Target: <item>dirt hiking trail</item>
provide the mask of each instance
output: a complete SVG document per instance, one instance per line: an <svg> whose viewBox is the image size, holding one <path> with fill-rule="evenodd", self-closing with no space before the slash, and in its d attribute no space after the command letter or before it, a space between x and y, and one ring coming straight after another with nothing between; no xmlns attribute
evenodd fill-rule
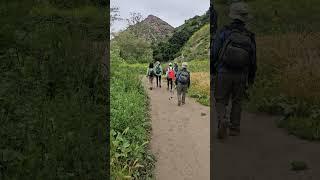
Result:
<svg viewBox="0 0 320 180"><path fill-rule="evenodd" d="M181 107L177 106L177 95L175 91L170 100L171 94L167 89L167 85L165 80L162 80L162 88L156 88L152 90L147 89L149 86L147 79L144 77L144 83L150 98L152 126L152 131L151 148L157 159L155 173L156 180L210 180L210 112L209 107L203 106L191 99L186 97L186 104Z"/></svg>
<svg viewBox="0 0 320 180"><path fill-rule="evenodd" d="M264 114L254 114L244 112L242 114L241 127L241 135L236 137L228 137L228 139L222 143L214 139L214 142L211 147L213 157L212 158L212 179L215 180L320 180L320 144L316 142L309 142L290 135L283 129L278 128L276 124L276 117L271 117ZM291 170L291 161L301 161L306 163L309 168L308 170L297 172ZM213 110L210 115L214 117L212 121L216 121L215 110ZM212 133L216 133L215 128L211 128Z"/></svg>
<svg viewBox="0 0 320 180"><path fill-rule="evenodd" d="M203 106L188 97L184 106L178 108L177 103L176 91L170 101L170 93L166 90L167 85L165 79L162 83L162 88L157 88L150 91L148 81L144 77L144 83L150 98L152 125L152 131L151 148L157 159L155 172L156 180L210 180L210 167L211 165L211 180L320 180L320 143L303 140L288 134L286 130L278 128L276 124L277 117L273 117L265 114L242 113L241 128L241 135L236 137L230 137L222 143L213 136L213 142L210 149L210 129L213 135L217 132L215 127L210 128L210 123L214 126L216 123L215 108L210 112L209 107ZM308 169L303 171L297 172L291 170L291 161L301 161L307 163ZM212 151L212 160L210 164L210 151ZM212 115L212 122L209 121Z"/></svg>

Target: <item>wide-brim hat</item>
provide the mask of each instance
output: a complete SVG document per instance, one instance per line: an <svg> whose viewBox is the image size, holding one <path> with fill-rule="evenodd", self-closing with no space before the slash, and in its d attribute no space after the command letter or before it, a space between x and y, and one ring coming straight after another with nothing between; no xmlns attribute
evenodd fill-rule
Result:
<svg viewBox="0 0 320 180"><path fill-rule="evenodd" d="M187 68L188 65L187 62L183 62L182 64L182 68Z"/></svg>
<svg viewBox="0 0 320 180"><path fill-rule="evenodd" d="M230 5L229 17L233 19L238 19L244 22L246 22L250 19L249 12L249 7L247 3L241 2L235 2Z"/></svg>

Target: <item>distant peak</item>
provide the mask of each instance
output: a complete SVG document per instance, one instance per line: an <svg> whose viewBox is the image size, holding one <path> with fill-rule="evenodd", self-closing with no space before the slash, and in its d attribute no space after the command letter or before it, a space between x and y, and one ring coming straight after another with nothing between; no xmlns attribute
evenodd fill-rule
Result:
<svg viewBox="0 0 320 180"><path fill-rule="evenodd" d="M148 15L147 19L148 18L159 18L153 15Z"/></svg>
<svg viewBox="0 0 320 180"><path fill-rule="evenodd" d="M148 15L146 19L149 20L162 20L158 17L153 15Z"/></svg>

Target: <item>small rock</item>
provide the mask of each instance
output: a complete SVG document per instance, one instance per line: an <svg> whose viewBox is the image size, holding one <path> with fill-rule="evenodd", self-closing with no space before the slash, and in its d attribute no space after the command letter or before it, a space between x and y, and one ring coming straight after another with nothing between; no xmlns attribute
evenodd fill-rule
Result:
<svg viewBox="0 0 320 180"><path fill-rule="evenodd" d="M201 116L206 116L206 113L203 113L202 111Z"/></svg>

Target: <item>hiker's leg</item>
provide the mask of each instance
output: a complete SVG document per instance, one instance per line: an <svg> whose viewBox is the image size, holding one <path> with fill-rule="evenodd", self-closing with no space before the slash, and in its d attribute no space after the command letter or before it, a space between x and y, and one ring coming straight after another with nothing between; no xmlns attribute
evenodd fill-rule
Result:
<svg viewBox="0 0 320 180"><path fill-rule="evenodd" d="M161 74L159 77L159 85L161 89Z"/></svg>
<svg viewBox="0 0 320 180"><path fill-rule="evenodd" d="M156 84L158 88L158 76L156 76Z"/></svg>
<svg viewBox="0 0 320 180"><path fill-rule="evenodd" d="M185 98L187 89L187 85L184 85L182 89L182 104L185 104Z"/></svg>
<svg viewBox="0 0 320 180"><path fill-rule="evenodd" d="M173 79L170 80L171 91L172 91L173 81Z"/></svg>
<svg viewBox="0 0 320 180"><path fill-rule="evenodd" d="M245 74L234 74L233 77L232 97L232 107L230 117L230 128L233 129L239 130L240 129L241 111L242 109L241 104L244 94L245 90L246 80L247 75Z"/></svg>
<svg viewBox="0 0 320 180"><path fill-rule="evenodd" d="M222 122L226 122L226 107L228 104L229 98L231 93L232 83L232 79L231 79L229 74L227 73L219 73L217 78L216 81L214 93L216 104L217 124L217 128L219 128L221 123Z"/></svg>
<svg viewBox="0 0 320 180"><path fill-rule="evenodd" d="M177 93L178 101L178 105L182 104L181 103L181 100L182 88L180 84L178 84L177 87Z"/></svg>
<svg viewBox="0 0 320 180"><path fill-rule="evenodd" d="M169 91L169 78L167 78L167 88Z"/></svg>

